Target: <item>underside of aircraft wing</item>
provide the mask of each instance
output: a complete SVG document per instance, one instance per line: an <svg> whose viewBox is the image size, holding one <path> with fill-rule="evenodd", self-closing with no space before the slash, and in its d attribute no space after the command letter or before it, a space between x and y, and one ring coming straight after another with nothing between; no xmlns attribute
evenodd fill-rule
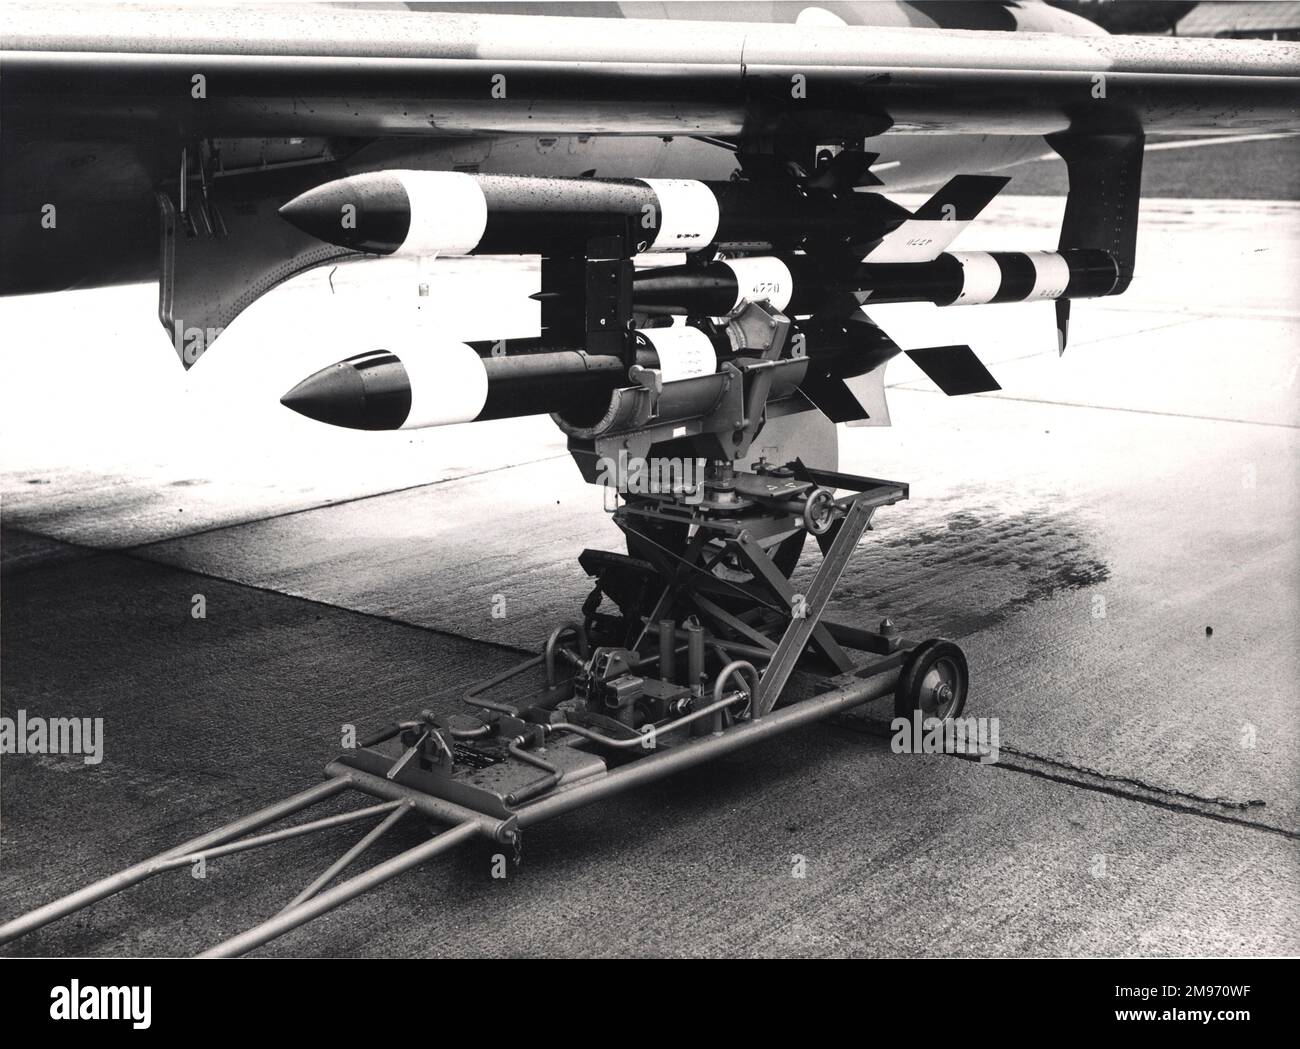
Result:
<svg viewBox="0 0 1300 1049"><path fill-rule="evenodd" d="M1252 42L858 27L621 20L290 8L228 12L207 8L94 10L13 6L0 15L5 75L3 117L9 131L100 132L107 121L120 133L161 128L179 135L450 135L564 132L596 134L865 137L885 132L932 133L1055 134L1075 127L1139 123L1146 131L1226 132L1288 124L1295 118L1300 47Z"/></svg>

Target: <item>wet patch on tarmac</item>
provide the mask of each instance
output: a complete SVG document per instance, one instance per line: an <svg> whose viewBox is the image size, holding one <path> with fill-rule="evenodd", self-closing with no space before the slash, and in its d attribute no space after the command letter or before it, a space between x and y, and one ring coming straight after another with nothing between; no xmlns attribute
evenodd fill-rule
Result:
<svg viewBox="0 0 1300 1049"><path fill-rule="evenodd" d="M904 630L941 632L945 636L959 639L996 625L1027 608L1061 593L1090 588L1109 579L1111 570L1092 543L1080 515L1041 508L1009 511L989 505L970 507L960 499L962 508L942 517L942 504L933 504L928 521L868 535L848 567L830 607L859 620L863 610L884 609Z"/></svg>

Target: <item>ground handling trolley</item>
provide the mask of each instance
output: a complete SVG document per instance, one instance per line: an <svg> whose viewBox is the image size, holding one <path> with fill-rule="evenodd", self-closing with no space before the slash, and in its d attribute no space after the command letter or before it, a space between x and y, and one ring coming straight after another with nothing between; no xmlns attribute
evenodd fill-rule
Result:
<svg viewBox="0 0 1300 1049"><path fill-rule="evenodd" d="M424 712L377 732L327 765L322 783L141 862L0 926L4 943L157 874L346 824L373 821L369 830L274 916L204 952L213 958L243 954L466 841L484 838L517 860L523 830L546 819L892 693L897 714L949 718L960 714L968 687L967 664L959 648L946 640L909 643L887 619L874 631L831 621L823 613L850 556L879 507L908 498L905 484L809 469L796 462L777 469L761 463L748 472L716 464L700 499L679 492L628 499L613 515L628 540L629 554L586 550L579 561L595 583L580 620L557 626L538 655L464 693L467 712ZM390 829L414 812L443 827L433 837L343 881L337 878ZM268 831L269 825L349 790L367 797L362 808ZM821 547L822 561L802 593L788 577L791 555L810 533Z"/></svg>

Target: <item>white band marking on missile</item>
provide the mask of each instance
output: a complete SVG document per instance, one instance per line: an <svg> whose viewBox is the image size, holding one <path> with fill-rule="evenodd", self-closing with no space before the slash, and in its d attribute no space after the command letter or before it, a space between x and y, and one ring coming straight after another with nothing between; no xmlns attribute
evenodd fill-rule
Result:
<svg viewBox="0 0 1300 1049"><path fill-rule="evenodd" d="M956 252L951 255L962 265L962 290L952 304L981 304L990 302L1001 288L1001 270L995 258L988 252Z"/></svg>
<svg viewBox="0 0 1300 1049"><path fill-rule="evenodd" d="M907 220L886 235L876 247L862 261L872 263L910 263L931 261L938 257L970 223L966 221L952 220L914 220Z"/></svg>
<svg viewBox="0 0 1300 1049"><path fill-rule="evenodd" d="M1025 301L1033 301L1047 299L1058 299L1065 293L1070 277L1069 262L1058 252L1025 252L1034 265L1036 276L1035 283Z"/></svg>
<svg viewBox="0 0 1300 1049"><path fill-rule="evenodd" d="M696 251L712 243L717 232L720 216L717 198L703 182L687 179L641 179L655 194L659 202L658 231L648 250L657 252Z"/></svg>
<svg viewBox="0 0 1300 1049"><path fill-rule="evenodd" d="M653 347L658 357L660 374L664 383L678 381L715 373L717 369L717 358L712 342L701 330L687 325L669 328L645 329L641 333Z"/></svg>
<svg viewBox="0 0 1300 1049"><path fill-rule="evenodd" d="M393 172L401 181L409 198L410 224L406 238L394 254L409 256L464 255L472 251L482 239L487 224L487 200L475 177L461 172L401 170Z"/></svg>
<svg viewBox="0 0 1300 1049"><path fill-rule="evenodd" d="M784 310L789 304L793 290L793 278L788 268L780 259L768 256L724 260L724 264L733 271L737 283L738 291L733 310L745 303L767 300L776 310Z"/></svg>
<svg viewBox="0 0 1300 1049"><path fill-rule="evenodd" d="M484 407L488 390L487 372L478 354L470 347L462 343L447 342L423 345L397 354L406 370L411 391L411 406L406 420L399 429L415 429L473 421Z"/></svg>

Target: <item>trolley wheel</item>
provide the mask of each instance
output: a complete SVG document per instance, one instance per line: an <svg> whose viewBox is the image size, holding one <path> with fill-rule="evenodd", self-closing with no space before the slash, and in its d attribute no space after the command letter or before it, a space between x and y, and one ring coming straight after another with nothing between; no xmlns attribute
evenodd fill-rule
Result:
<svg viewBox="0 0 1300 1049"><path fill-rule="evenodd" d="M895 717L911 717L914 711L920 710L924 718L951 719L959 716L964 708L969 687L969 673L967 661L961 649L953 642L941 639L932 639L923 643L911 652L904 665L895 691Z"/></svg>

